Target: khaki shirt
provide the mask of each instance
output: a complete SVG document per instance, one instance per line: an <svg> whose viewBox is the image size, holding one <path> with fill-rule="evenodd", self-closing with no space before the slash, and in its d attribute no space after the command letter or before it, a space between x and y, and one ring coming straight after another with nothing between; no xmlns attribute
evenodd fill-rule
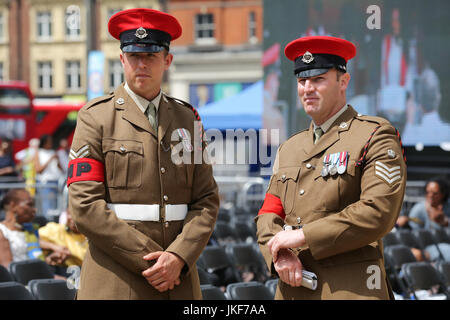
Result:
<svg viewBox="0 0 450 320"><path fill-rule="evenodd" d="M194 164L194 152L187 152L176 130L183 127L190 135L190 144L201 153L207 145L201 140L195 140L196 132L201 136L203 129L189 105L163 94L158 110L158 136L143 113L121 85L112 94L92 100L80 110L71 150L73 154L95 159L104 165L104 182L80 181L69 185L69 207L78 228L89 239L89 249L83 262L80 286L77 298L82 299L201 299L198 275L195 263L212 234L218 212L219 202L217 185L213 177L211 165L204 163ZM151 286L140 273L155 263L142 259L147 253L164 250L174 253L187 263L182 271L180 286L161 294ZM107 204L160 204L160 221L120 220ZM164 222L166 204L187 204L188 212L184 220ZM191 161L177 164L172 161L172 155L178 153L187 154Z"/></svg>
<svg viewBox="0 0 450 320"><path fill-rule="evenodd" d="M286 216L284 220L274 213L261 214L256 219L258 230L258 241L268 267L275 273L271 255L266 244L285 225L302 225L306 243L305 247L295 249L305 269L318 275L318 288L314 291L301 287L294 288L279 280L276 299L389 299L391 291L386 279L381 238L392 229L399 214L404 196L406 180L406 166L399 141L394 128L389 122L381 118L358 115L350 105L347 110L339 116L328 131L324 133L316 145L313 144L314 135L312 122L309 129L297 133L279 147L272 177L267 192L280 199ZM323 161L326 155L348 151L349 156L346 171L342 174L322 176ZM367 284L371 275L368 271L370 266L376 266L380 272L381 279L379 288L371 289ZM355 165L362 157L365 161L363 165ZM370 137L369 142L365 153L365 147Z"/></svg>

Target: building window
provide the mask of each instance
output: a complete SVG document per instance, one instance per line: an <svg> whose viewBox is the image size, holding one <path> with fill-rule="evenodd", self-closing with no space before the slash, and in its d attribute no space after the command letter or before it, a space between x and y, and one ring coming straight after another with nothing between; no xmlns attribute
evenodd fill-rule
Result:
<svg viewBox="0 0 450 320"><path fill-rule="evenodd" d="M47 12L37 12L37 20L36 18L37 24L37 36L39 40L46 40L50 39L52 34L51 13L46 11Z"/></svg>
<svg viewBox="0 0 450 320"><path fill-rule="evenodd" d="M212 44L216 42L214 35L214 18L213 14L197 14L195 21L195 39L196 43L201 44Z"/></svg>
<svg viewBox="0 0 450 320"><path fill-rule="evenodd" d="M109 85L110 89L114 89L118 87L123 81L124 83L124 75L121 61L119 60L110 60L109 63Z"/></svg>
<svg viewBox="0 0 450 320"><path fill-rule="evenodd" d="M75 5L71 5L67 7L65 15L65 30L66 38L71 40L74 39L79 39L80 35L80 26L81 22L80 13L80 8Z"/></svg>
<svg viewBox="0 0 450 320"><path fill-rule="evenodd" d="M81 74L80 61L67 61L66 64L66 86L69 91L79 91L81 88Z"/></svg>
<svg viewBox="0 0 450 320"><path fill-rule="evenodd" d="M249 12L248 31L249 38L248 38L250 43L257 43L258 39L257 38L256 31L257 33L256 15L254 11L250 11L252 12Z"/></svg>
<svg viewBox="0 0 450 320"><path fill-rule="evenodd" d="M53 88L52 69L52 63L50 62L38 62L38 87L40 90L47 91L51 90Z"/></svg>

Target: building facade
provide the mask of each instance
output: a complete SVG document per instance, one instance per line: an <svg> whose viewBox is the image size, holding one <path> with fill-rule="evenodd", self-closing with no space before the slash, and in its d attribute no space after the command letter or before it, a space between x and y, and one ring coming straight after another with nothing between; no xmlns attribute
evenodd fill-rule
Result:
<svg viewBox="0 0 450 320"><path fill-rule="evenodd" d="M196 107L201 107L206 104L225 98L239 92L262 78L263 74L261 63L262 51L261 47L262 39L262 21L263 15L262 2L258 0L170 0L168 4L168 12L175 16L180 22L183 28L183 35L171 44L171 49L174 54L174 58L169 77L170 93L179 98L188 101Z"/></svg>

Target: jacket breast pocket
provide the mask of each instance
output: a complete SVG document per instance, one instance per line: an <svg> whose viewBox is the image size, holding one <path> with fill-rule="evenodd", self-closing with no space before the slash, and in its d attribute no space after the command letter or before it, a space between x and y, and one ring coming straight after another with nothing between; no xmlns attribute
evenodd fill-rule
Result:
<svg viewBox="0 0 450 320"><path fill-rule="evenodd" d="M300 170L300 167L289 167L287 168L280 168L277 174L277 182L279 186L281 194L280 200L282 201L285 214L290 214L293 210L296 197L297 183Z"/></svg>
<svg viewBox="0 0 450 320"><path fill-rule="evenodd" d="M111 188L137 188L141 186L143 169L143 147L142 142L131 140L120 140L107 138L102 140L102 149L105 160L106 182L107 186Z"/></svg>

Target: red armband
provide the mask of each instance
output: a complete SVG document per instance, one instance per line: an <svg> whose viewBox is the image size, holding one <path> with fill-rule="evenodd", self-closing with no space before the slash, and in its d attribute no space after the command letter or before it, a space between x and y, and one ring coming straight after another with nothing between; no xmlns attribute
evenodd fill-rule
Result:
<svg viewBox="0 0 450 320"><path fill-rule="evenodd" d="M280 198L277 197L269 193L266 193L264 202L262 207L258 213L258 215L259 215L267 213L273 213L279 216L284 220L286 215L285 214Z"/></svg>
<svg viewBox="0 0 450 320"><path fill-rule="evenodd" d="M74 182L83 181L95 181L104 182L104 167L103 163L97 160L89 158L77 158L69 161L68 173L67 186Z"/></svg>

